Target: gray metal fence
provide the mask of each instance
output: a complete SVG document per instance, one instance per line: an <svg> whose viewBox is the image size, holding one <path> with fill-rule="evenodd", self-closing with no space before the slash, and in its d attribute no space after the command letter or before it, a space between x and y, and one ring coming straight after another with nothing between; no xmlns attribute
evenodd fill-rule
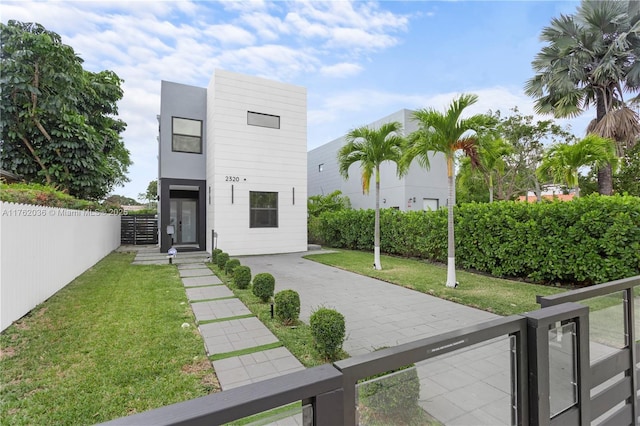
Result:
<svg viewBox="0 0 640 426"><path fill-rule="evenodd" d="M457 423L480 424L543 425L634 424L637 417L637 385L635 304L634 289L640 285L640 276L589 288L538 299L543 308L534 312L497 319L446 333L215 394L112 421L107 425L201 425L224 424L294 402L301 402L304 408L295 421L305 425L344 425L367 424L367 416L374 411L377 417L386 410L375 411L371 406L371 383L377 384L376 389L392 390L401 380L398 372L368 380L373 376L408 367L406 377L415 382L403 382L399 385L405 394L419 382L419 391L416 397L420 413L427 424L447 424L455 410ZM391 395L386 398L377 398L390 406L396 403Z"/></svg>

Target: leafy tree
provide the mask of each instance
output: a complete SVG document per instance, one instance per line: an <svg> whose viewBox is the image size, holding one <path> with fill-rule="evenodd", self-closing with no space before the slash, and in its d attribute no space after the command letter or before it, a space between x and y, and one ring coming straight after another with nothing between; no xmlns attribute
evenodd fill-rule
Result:
<svg viewBox="0 0 640 426"><path fill-rule="evenodd" d="M583 0L575 15L563 15L552 20L550 26L543 28L541 39L548 44L537 54L532 64L536 75L526 83L525 92L536 99L535 108L538 113L552 113L557 117L571 117L579 115L590 106L596 107L596 117L586 130L615 140L621 151L622 146L630 147L636 142L640 129L637 114L626 106L623 92L637 92L640 86L640 3L635 0ZM610 166L600 168L598 172L599 193L608 195L612 193L612 170Z"/></svg>
<svg viewBox="0 0 640 426"><path fill-rule="evenodd" d="M488 184L483 175L478 172L477 168L472 167L469 157L464 157L459 161L458 171L456 178L456 204L459 205L472 202L485 203L489 202L489 191Z"/></svg>
<svg viewBox="0 0 640 426"><path fill-rule="evenodd" d="M464 161L468 174L481 176L484 180L489 193L489 203L493 202L494 198L494 176L499 176L504 175L505 169L505 157L512 153L513 148L501 138L496 138L495 134L487 134L479 139L478 148L478 163L477 167L471 167L471 161Z"/></svg>
<svg viewBox="0 0 640 426"><path fill-rule="evenodd" d="M114 194L115 195L111 195L105 199L105 203L111 205L117 206L128 205L140 205L137 201L132 198L120 195Z"/></svg>
<svg viewBox="0 0 640 426"><path fill-rule="evenodd" d="M506 143L510 146L508 154L502 157L505 167L495 173L496 198L503 200L511 200L532 190L540 201L542 189L536 171L542 159L545 142L558 143L563 142L567 143L573 140L573 135L551 120L534 121L533 115L522 115L517 107L512 109L512 115L500 119L498 127L498 133ZM496 115L500 117L499 110Z"/></svg>
<svg viewBox="0 0 640 426"><path fill-rule="evenodd" d="M614 177L614 187L616 192L623 193L640 197L640 144L636 144L633 148L629 149L621 159L618 173Z"/></svg>
<svg viewBox="0 0 640 426"><path fill-rule="evenodd" d="M616 159L615 148L615 142L609 139L603 138L595 134L590 134L583 139L572 145L568 144L560 144L552 146L545 154L538 170L539 178L544 181L549 175L554 183L565 183L569 188L573 188L577 198L580 194L579 181L579 169L585 166L589 166L597 168L609 163L615 163Z"/></svg>
<svg viewBox="0 0 640 426"><path fill-rule="evenodd" d="M158 193L157 192L157 180L152 180L148 185L147 189L145 193L141 193L138 195L138 199L146 201L149 206L151 206L155 201L156 203Z"/></svg>
<svg viewBox="0 0 640 426"><path fill-rule="evenodd" d="M454 100L444 114L434 109L424 109L414 112L414 118L419 122L419 128L409 136L409 145L403 159L403 169L407 168L415 157L421 166L428 169L430 165L429 157L435 152L439 152L445 155L447 163L448 187L448 258L447 287L456 287L454 227L453 209L455 201L454 161L457 152L461 151L469 157L473 166L478 166L478 141L481 136L495 126L496 122L495 118L486 114L478 114L466 119L460 118L464 109L477 102L477 95L464 94Z"/></svg>
<svg viewBox="0 0 640 426"><path fill-rule="evenodd" d="M36 23L23 23L11 20L7 25L0 23L0 82L2 89L0 104L0 125L1 143L0 159L3 168L20 175L29 181L51 184L77 197L89 199L101 199L116 186L128 180L125 175L131 162L120 135L127 125L117 118L117 102L122 98L121 79L112 71L90 72L83 69L81 60L70 46L63 44L59 35Z"/></svg>
<svg viewBox="0 0 640 426"><path fill-rule="evenodd" d="M402 128L399 122L384 123L379 129L372 129L365 126L351 130L346 137L346 144L338 151L339 172L347 180L350 166L357 162L361 165L363 192L368 194L372 175L375 175L375 198L374 245L374 268L378 270L382 269L380 257L380 165L387 160L396 163L399 176L403 173L401 160L406 139L401 135Z"/></svg>

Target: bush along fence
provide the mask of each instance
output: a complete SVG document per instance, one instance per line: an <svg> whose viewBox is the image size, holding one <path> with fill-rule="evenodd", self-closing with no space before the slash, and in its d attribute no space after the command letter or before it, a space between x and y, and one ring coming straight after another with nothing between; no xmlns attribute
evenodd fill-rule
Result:
<svg viewBox="0 0 640 426"><path fill-rule="evenodd" d="M497 276L524 278L537 282L589 285L634 276L640 274L640 198L620 195L608 197L594 195L567 202L519 203L515 202L469 203L455 208L456 259L459 267L481 271ZM444 208L434 212L403 212L384 208L381 212L381 250L388 254L425 259L430 261L445 262L447 255L447 216ZM319 237L321 243L331 247L373 251L374 210L344 210L336 212L322 214L315 223L313 233Z"/></svg>

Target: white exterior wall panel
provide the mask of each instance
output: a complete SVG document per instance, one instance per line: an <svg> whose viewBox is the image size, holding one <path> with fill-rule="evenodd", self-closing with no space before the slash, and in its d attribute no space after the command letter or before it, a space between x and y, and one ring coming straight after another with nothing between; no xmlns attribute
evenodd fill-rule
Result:
<svg viewBox="0 0 640 426"><path fill-rule="evenodd" d="M306 140L306 92L304 88L258 78L217 70L208 88L208 125L207 185L211 187L212 205L208 206L207 239L213 228L218 235L218 247L232 255L280 253L307 251L306 204L307 195ZM250 228L249 191L278 192L278 228ZM280 116L280 129L247 125L247 111ZM295 189L295 205L293 195Z"/></svg>

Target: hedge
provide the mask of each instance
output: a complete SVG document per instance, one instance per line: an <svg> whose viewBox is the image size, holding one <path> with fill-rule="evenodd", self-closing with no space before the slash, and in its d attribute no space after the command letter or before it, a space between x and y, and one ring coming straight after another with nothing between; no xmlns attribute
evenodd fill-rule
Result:
<svg viewBox="0 0 640 426"><path fill-rule="evenodd" d="M454 209L457 266L466 269L473 269L496 276L527 279L536 282L587 285L611 281L640 274L640 197L618 195L607 197L595 194L568 202L527 203L506 201L490 203L474 203L464 204ZM381 250L387 254L418 258L439 262L447 262L447 213L445 208L434 212L404 212L384 208L381 212ZM323 213L320 217L322 238L327 246L359 250L373 250L374 210L344 210L333 213Z"/></svg>

